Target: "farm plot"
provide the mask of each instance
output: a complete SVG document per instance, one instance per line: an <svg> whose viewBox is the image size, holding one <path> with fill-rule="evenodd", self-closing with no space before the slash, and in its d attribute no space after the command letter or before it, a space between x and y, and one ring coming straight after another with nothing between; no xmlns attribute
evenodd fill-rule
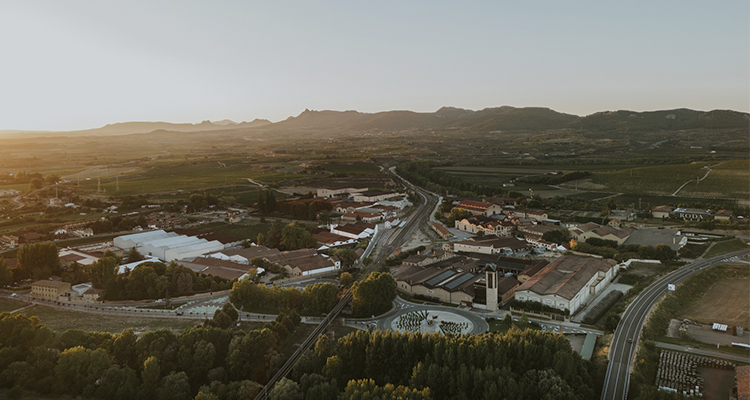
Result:
<svg viewBox="0 0 750 400"><path fill-rule="evenodd" d="M707 170L703 168L707 163L696 163L692 164L664 165L625 169L616 171L597 173L592 178L592 182L604 185L612 191L623 193L636 193L668 195L672 193L688 180L704 176Z"/></svg>
<svg viewBox="0 0 750 400"><path fill-rule="evenodd" d="M723 163L713 167L709 175L702 181L686 185L680 194L704 197L721 197L744 198L750 197L750 160L742 160Z"/></svg>
<svg viewBox="0 0 750 400"><path fill-rule="evenodd" d="M750 278L746 277L741 279L729 279L721 280L713 284L698 302L684 312L684 317L704 324L709 324L717 322L729 325L738 325L750 330Z"/></svg>

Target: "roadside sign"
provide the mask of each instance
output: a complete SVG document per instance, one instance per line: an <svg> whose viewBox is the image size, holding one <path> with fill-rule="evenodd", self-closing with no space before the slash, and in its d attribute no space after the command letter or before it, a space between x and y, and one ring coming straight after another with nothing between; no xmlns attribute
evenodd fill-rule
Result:
<svg viewBox="0 0 750 400"><path fill-rule="evenodd" d="M676 285L674 284L668 284L668 290L671 291L675 291L676 289Z"/></svg>

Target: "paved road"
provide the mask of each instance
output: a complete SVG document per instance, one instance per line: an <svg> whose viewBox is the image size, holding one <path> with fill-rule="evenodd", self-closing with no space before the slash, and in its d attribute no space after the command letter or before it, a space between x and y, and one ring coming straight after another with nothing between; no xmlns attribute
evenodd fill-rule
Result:
<svg viewBox="0 0 750 400"><path fill-rule="evenodd" d="M603 400L626 399L628 390L631 365L636 353L638 341L642 327L649 312L653 306L667 290L667 285L671 283L677 283L694 273L699 271L709 266L723 262L729 258L749 254L750 250L743 250L703 260L698 260L659 279L643 291L627 308L615 332L610 348L609 362L601 398Z"/></svg>
<svg viewBox="0 0 750 400"><path fill-rule="evenodd" d="M743 363L750 364L750 357L731 354L709 350L690 347L660 342L655 342L656 347L672 350L690 353L692 354L709 357L729 360Z"/></svg>

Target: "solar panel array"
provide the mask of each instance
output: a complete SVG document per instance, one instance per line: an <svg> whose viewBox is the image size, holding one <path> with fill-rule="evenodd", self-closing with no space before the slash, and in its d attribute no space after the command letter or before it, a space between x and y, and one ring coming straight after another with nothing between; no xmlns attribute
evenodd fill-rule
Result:
<svg viewBox="0 0 750 400"><path fill-rule="evenodd" d="M426 284L430 286L434 286L446 279L456 274L456 272L452 270L449 270L442 273L426 282Z"/></svg>
<svg viewBox="0 0 750 400"><path fill-rule="evenodd" d="M445 286L448 290L452 290L476 276L473 274L468 272L462 276L459 277L450 282L446 285Z"/></svg>

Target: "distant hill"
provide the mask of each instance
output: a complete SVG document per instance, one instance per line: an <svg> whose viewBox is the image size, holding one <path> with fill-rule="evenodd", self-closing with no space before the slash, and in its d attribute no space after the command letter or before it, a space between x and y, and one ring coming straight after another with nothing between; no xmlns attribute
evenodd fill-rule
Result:
<svg viewBox="0 0 750 400"><path fill-rule="evenodd" d="M299 115L265 127L271 129L335 130L358 131L385 130L390 131L399 130L456 128L467 131L509 131L528 130L535 131L559 129L581 129L607 131L677 130L703 128L723 129L728 128L748 128L750 121L747 113L725 110L717 110L706 112L683 109L647 112L621 111L600 112L584 117L556 112L552 109L535 107L519 108L505 106L475 111L449 107L444 107L433 113L419 113L411 111L391 111L375 113L363 113L355 111L318 111L306 110Z"/></svg>
<svg viewBox="0 0 750 400"><path fill-rule="evenodd" d="M624 110L599 112L583 117L558 112L547 108L533 107L519 108L503 106L476 111L450 107L443 107L432 113L403 110L372 113L364 113L356 111L306 110L297 116L275 123L262 119L238 123L230 120L206 121L196 124L185 123L181 124L161 122L130 122L110 124L97 129L63 132L36 132L0 131L4 137L15 136L95 136L161 132L203 132L224 131L228 133L250 133L257 129L264 131L288 132L301 131L344 132L398 131L444 129L471 132L520 131L541 131L563 129L576 129L607 132L612 131L625 132L700 129L750 129L750 114L728 110L699 111L683 109L637 112Z"/></svg>
<svg viewBox="0 0 750 400"><path fill-rule="evenodd" d="M185 132L197 132L227 130L235 130L239 128L257 128L272 124L269 120L263 119L256 119L250 122L245 122L237 123L230 120L224 120L216 122L206 121L197 124L185 123L151 122L129 122L109 124L99 128L85 130L49 132L50 131L0 131L0 134L5 133L17 137L21 136L30 137L57 136L104 136L148 133L156 131Z"/></svg>
<svg viewBox="0 0 750 400"><path fill-rule="evenodd" d="M732 128L748 128L750 124L750 114L727 110L715 110L706 112L684 109L668 110L647 112L617 111L599 112L573 121L570 126L576 128L604 131L618 130L629 131L656 130L681 130L701 128L721 129Z"/></svg>

